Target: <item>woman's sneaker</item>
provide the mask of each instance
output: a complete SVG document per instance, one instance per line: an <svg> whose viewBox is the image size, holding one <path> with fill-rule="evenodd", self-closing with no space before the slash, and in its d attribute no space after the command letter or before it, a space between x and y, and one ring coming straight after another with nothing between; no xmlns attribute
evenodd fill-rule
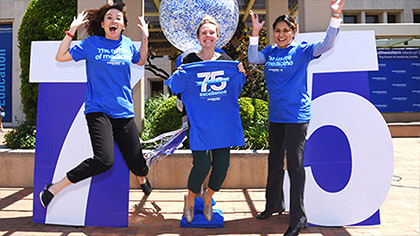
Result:
<svg viewBox="0 0 420 236"><path fill-rule="evenodd" d="M147 178L146 179L146 183L140 185L141 188L145 195L149 195L150 194L152 189L151 190L151 186Z"/></svg>
<svg viewBox="0 0 420 236"><path fill-rule="evenodd" d="M43 207L46 208L49 204L53 198L54 196L54 194L49 191L49 188L54 184L48 184L44 187L43 191L40 192L40 200Z"/></svg>

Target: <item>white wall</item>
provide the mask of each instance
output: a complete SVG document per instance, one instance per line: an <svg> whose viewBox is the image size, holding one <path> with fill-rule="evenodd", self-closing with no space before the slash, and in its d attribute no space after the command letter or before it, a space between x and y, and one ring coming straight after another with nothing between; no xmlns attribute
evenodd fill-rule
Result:
<svg viewBox="0 0 420 236"><path fill-rule="evenodd" d="M402 11L401 18L401 23L413 23L413 9L420 9L420 0L347 0L344 10L345 11L355 10L360 11L374 11L378 10L385 11L391 11L393 10Z"/></svg>

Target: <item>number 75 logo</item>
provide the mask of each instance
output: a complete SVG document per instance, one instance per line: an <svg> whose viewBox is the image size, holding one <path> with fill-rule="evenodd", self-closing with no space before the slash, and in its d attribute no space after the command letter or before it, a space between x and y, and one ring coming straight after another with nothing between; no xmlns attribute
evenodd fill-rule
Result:
<svg viewBox="0 0 420 236"><path fill-rule="evenodd" d="M197 73L197 78L203 78L205 79L201 82L196 82L197 86L201 86L201 92L206 92L207 90L207 84L209 84L211 89L215 90L213 91L218 91L223 90L226 86L229 79L227 76L226 78L220 77L217 76L223 76L225 71L221 70L219 71L207 72ZM216 85L216 83L220 83L220 85Z"/></svg>

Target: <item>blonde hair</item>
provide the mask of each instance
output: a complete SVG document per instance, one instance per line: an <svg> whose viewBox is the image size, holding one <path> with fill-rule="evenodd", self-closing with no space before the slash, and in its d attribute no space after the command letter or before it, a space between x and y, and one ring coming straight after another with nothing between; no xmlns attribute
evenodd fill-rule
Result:
<svg viewBox="0 0 420 236"><path fill-rule="evenodd" d="M203 25L208 23L211 24L215 25L216 27L216 32L218 36L219 34L219 28L218 24L214 18L208 15L205 15L202 20L199 24L197 30L197 38L199 34L199 32L200 30Z"/></svg>

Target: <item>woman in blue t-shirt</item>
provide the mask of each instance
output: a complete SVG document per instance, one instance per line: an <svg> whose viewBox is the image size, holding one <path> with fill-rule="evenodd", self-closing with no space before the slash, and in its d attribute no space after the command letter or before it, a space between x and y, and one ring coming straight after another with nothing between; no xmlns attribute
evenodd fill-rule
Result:
<svg viewBox="0 0 420 236"><path fill-rule="evenodd" d="M75 18L60 45L55 59L60 62L86 60L87 90L85 97L85 115L87 122L93 150L93 157L88 158L67 173L63 179L56 183L46 185L44 189L40 194L40 199L43 206L47 207L55 195L67 186L107 171L112 167L114 160L114 140L118 146L129 168L137 178L145 194L150 194L152 188L146 177L149 170L143 156L136 125L134 121L134 109L132 97L130 66L133 63L141 66L145 64L148 46L148 26L143 18L139 17L140 24L138 25L142 33L142 43L139 52L135 47L132 41L122 33L127 25L127 18L124 9L125 3L116 3L112 5L106 5L99 9L82 12ZM84 24L89 37L79 44L69 48L77 29Z"/></svg>
<svg viewBox="0 0 420 236"><path fill-rule="evenodd" d="M193 159L193 166L190 172L188 180L188 193L185 198L184 209L184 217L190 224L194 217L194 198L201 193L201 187L211 169L209 180L208 187L202 197L204 204L203 214L208 221L211 221L213 215L212 202L212 197L220 188L226 177L230 161L230 144L232 140L227 141L221 141L224 143L219 147L214 149L206 150L199 149L194 151L191 147ZM216 42L219 38L219 26L213 17L209 16L205 16L200 23L197 29L197 38L202 48L199 52L184 52L182 56L182 64L186 64L205 61L231 61L232 59L225 53L215 51ZM196 133L210 144L213 137L208 137L199 132ZM230 109L222 106L218 112L223 115L225 111ZM241 63L237 66L240 73L246 72L245 71ZM235 122L231 123L232 129L224 132L236 132L234 126ZM193 140L194 136L190 135L190 143L197 142L197 140ZM243 143L243 138L242 127L239 119L239 124ZM175 88L170 86L177 82L171 82L169 85L173 92ZM191 126L196 125L192 121L193 116L190 116ZM206 129L217 129L217 127L210 127ZM201 116L209 116L208 114L202 113ZM231 114L224 114L229 116L236 116ZM192 113L198 111L185 111ZM239 118L239 110L237 110L237 115ZM200 130L196 128L193 130ZM211 125L207 123L205 125Z"/></svg>
<svg viewBox="0 0 420 236"><path fill-rule="evenodd" d="M271 45L258 52L258 35L265 22L259 22L258 15L250 12L253 26L248 53L249 62L256 64L265 64L264 72L269 96L269 141L270 151L268 161L268 176L266 190L266 207L264 211L257 215L257 219L266 219L274 213L281 213L285 210L283 193L284 163L284 157L287 152L287 169L291 181L290 202L290 218L289 227L285 235L298 235L302 227L306 227L307 221L303 203L303 196L305 180L305 173L303 159L305 140L309 121L311 117L310 107L311 101L307 86L307 67L312 60L318 58L332 47L341 22L340 15L344 6L345 0L333 0L330 7L332 14L331 22L324 39L311 44L305 42L297 43L294 39L297 29L297 25L293 17L286 15L278 16L273 25L275 45Z"/></svg>

